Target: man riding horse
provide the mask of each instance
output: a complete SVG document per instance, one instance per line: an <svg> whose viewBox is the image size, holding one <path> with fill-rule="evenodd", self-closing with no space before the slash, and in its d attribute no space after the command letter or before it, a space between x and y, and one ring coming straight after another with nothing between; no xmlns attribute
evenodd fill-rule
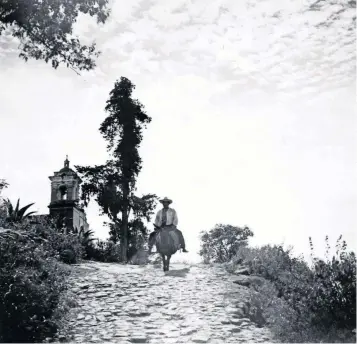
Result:
<svg viewBox="0 0 357 344"><path fill-rule="evenodd" d="M181 231L177 229L178 219L176 211L168 206L173 202L166 197L159 201L163 204L163 208L157 213L154 225L156 230L150 234L149 239L149 255L155 242L156 235L157 235L160 229L164 228L168 230L174 230L177 234L179 238L181 248L183 252L189 252L186 250L185 241L183 235Z"/></svg>

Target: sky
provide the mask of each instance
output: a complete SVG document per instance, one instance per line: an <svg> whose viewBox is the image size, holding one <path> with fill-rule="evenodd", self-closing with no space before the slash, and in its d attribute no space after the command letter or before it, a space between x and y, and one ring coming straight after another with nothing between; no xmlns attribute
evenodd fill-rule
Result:
<svg viewBox="0 0 357 344"><path fill-rule="evenodd" d="M250 227L254 233L251 245L282 243L294 246L296 254L309 254L308 237L312 237L318 254L323 255L325 235L329 235L331 247L341 233L351 248L356 249L357 200L356 185L356 139L355 28L352 21L355 16L355 9L346 7L342 1L234 1L132 0L127 2L111 1L112 14L106 24L100 25L90 18L81 15L74 29L84 44L95 41L101 53L95 70L78 75L63 66L55 70L42 61L24 61L19 58L18 43L9 36L0 36L0 143L1 147L0 178L5 178L11 184L2 194L14 201L19 197L22 205L35 201L34 210L47 214L50 197L50 182L48 177L60 169L67 153L71 166L99 164L107 160L106 145L97 128L106 117L104 107L116 80L123 76L128 78L137 86L133 96L141 101L152 120L145 132L140 152L144 165L138 179L138 194L153 193L171 198L192 258L199 248L199 232L213 228L218 223ZM97 206L92 202L87 210L88 220L97 237L106 238L108 234Z"/></svg>

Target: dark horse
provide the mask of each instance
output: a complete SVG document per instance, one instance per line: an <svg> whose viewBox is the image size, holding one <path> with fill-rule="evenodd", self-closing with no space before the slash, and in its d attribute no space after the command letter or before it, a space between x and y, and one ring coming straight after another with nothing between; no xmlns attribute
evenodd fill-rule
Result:
<svg viewBox="0 0 357 344"><path fill-rule="evenodd" d="M180 248L179 238L177 234L172 226L167 226L162 228L158 229L155 239L155 243L157 252L161 255L163 262L163 271L169 271L169 267L171 256L177 252Z"/></svg>

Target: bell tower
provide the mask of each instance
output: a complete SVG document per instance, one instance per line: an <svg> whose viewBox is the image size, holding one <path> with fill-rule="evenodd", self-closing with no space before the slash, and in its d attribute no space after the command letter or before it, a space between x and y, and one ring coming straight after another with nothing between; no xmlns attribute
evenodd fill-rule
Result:
<svg viewBox="0 0 357 344"><path fill-rule="evenodd" d="M79 230L82 225L86 230L88 226L84 210L78 207L79 195L79 188L82 181L75 171L72 170L69 166L68 155L66 157L63 168L56 172L54 172L54 175L49 177L51 181L51 201L49 206L50 212L50 216L57 217L58 221L62 224L64 223L67 228L76 228Z"/></svg>

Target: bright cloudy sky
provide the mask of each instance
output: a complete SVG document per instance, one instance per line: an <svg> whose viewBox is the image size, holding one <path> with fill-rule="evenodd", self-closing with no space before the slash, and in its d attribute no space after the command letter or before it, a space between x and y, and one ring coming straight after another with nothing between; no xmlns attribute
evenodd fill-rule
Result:
<svg viewBox="0 0 357 344"><path fill-rule="evenodd" d="M0 37L0 98L1 110L0 142L1 146L0 177L6 178L11 185L3 194L15 201L19 196L22 204L36 202L35 209L46 214L50 198L50 182L48 177L61 168L67 153L72 165L100 164L107 158L104 142L97 129L105 117L104 106L115 81L122 76L128 77L136 86L135 97L140 100L153 120L145 132L141 150L143 168L138 185L140 193L154 193L172 198L179 217L179 226L188 241L188 249L195 252L199 247L198 232L212 228L216 223L250 226L255 234L252 244L280 243L293 244L297 253L308 252L308 237L312 236L321 253L325 235L330 235L332 247L339 234L343 234L350 246L355 248L356 210L356 175L355 28L352 22L356 9L347 9L342 1L316 1L315 11L306 11L313 1L221 0L133 0L113 2L111 19L102 27L84 17L79 20L76 30L84 42L96 41L102 54L94 71L79 76L65 68L53 69L43 62L33 61L26 63L18 58L17 44L8 37ZM87 211L90 224L100 238L106 237L107 231L93 203Z"/></svg>

